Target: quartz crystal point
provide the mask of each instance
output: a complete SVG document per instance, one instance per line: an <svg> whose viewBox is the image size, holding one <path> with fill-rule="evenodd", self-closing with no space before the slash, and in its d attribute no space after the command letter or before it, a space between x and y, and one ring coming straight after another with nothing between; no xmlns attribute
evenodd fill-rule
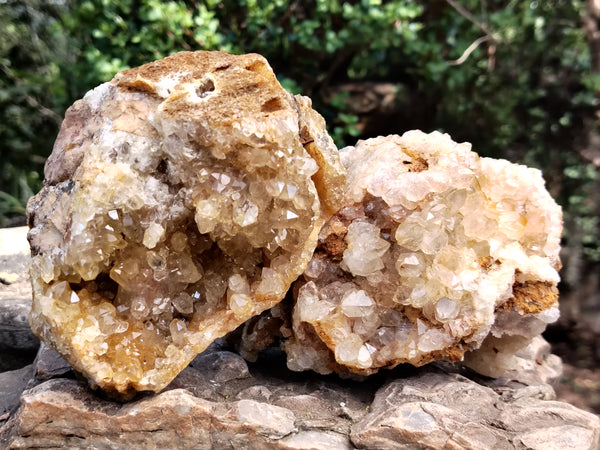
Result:
<svg viewBox="0 0 600 450"><path fill-rule="evenodd" d="M284 337L291 334L284 344L290 369L369 375L384 367L391 368L400 363L410 363L417 366L436 360L460 361L467 351L481 348L479 355L470 354L465 361L482 374L499 376L511 355L558 317L557 292L562 211L546 191L540 171L500 160L479 157L468 143L456 144L446 134L411 131L403 135L370 139L341 150L342 160L348 171L345 204L322 228L316 253L296 286L291 328L282 327ZM244 339L260 334L254 330L243 335Z"/></svg>
<svg viewBox="0 0 600 450"><path fill-rule="evenodd" d="M336 147L326 132L324 120L313 110L309 99L290 95L280 86L266 60L258 55L233 56L222 52L185 52L117 74L113 80L90 91L69 109L45 170L45 186L28 204L32 258L31 270L34 298L30 319L33 332L52 347L94 385L118 395L163 388L208 344L281 300L292 282L303 272L315 249L318 232L327 218L341 206L345 175Z"/></svg>

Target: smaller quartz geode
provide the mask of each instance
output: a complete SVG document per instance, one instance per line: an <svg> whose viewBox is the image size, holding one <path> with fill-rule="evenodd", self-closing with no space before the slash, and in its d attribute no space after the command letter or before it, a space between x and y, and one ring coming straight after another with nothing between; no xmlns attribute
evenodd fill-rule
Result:
<svg viewBox="0 0 600 450"><path fill-rule="evenodd" d="M294 284L294 305L279 305L246 326L238 336L242 353L251 358L279 334L291 369L366 375L406 362L418 366L436 360L463 361L481 374L498 377L511 365L512 355L558 317L557 291L562 212L546 190L540 171L506 161L479 157L468 143L457 144L448 135L410 131L401 136L389 136L359 141L356 146L339 150L348 173L344 205L322 228L317 248L302 277Z"/></svg>
<svg viewBox="0 0 600 450"><path fill-rule="evenodd" d="M33 305L30 320L33 332L61 354L78 371L87 377L92 385L122 396L145 390L161 391L195 356L217 338L280 301L311 258L321 225L340 205L345 176L335 145L327 134L324 121L311 107L310 99L288 94L279 84L265 59L258 55L233 56L222 52L185 52L117 74L114 79L89 92L68 110L45 171L45 186L28 204L32 258Z"/></svg>

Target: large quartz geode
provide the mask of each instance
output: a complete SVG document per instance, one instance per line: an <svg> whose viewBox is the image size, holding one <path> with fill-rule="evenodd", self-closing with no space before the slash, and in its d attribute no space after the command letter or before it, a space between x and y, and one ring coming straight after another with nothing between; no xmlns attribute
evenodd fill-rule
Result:
<svg viewBox="0 0 600 450"><path fill-rule="evenodd" d="M513 354L558 317L557 292L562 211L545 189L540 171L500 160L481 158L466 144L457 144L446 135L413 131L403 135L370 139L341 150L342 160L348 171L344 206L322 228L316 253L294 288L294 305L286 309L279 305L243 330L241 348L249 356L271 342L270 334L282 334L290 369L367 375L405 362L418 366L434 360L464 361L484 375L499 376L508 367Z"/></svg>
<svg viewBox="0 0 600 450"><path fill-rule="evenodd" d="M312 109L308 98L291 96L280 86L266 60L258 55L233 56L222 52L187 52L117 74L113 80L94 89L69 109L51 156L46 164L44 189L28 203L34 300L30 320L33 332L58 351L95 386L117 393L162 389L200 352L218 337L280 301L311 258L322 223L340 206L345 173L322 118Z"/></svg>

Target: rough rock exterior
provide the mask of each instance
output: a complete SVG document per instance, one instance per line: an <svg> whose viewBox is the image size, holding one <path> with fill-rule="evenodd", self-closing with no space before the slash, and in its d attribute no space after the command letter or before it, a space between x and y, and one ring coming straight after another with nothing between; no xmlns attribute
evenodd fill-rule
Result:
<svg viewBox="0 0 600 450"><path fill-rule="evenodd" d="M114 79L89 92L68 111L46 168L44 189L28 203L34 301L30 319L33 332L58 351L95 386L120 394L164 388L192 359L218 337L279 302L312 257L321 225L340 205L345 173L322 118L310 108L310 99L290 96L279 84L267 62L259 55L232 56L222 52L184 52L116 75Z"/></svg>
<svg viewBox="0 0 600 450"><path fill-rule="evenodd" d="M520 369L508 379L483 379L454 365L437 363L418 369L405 365L376 375L367 383L286 371L284 358L274 352L250 366L239 355L214 346L198 357L163 392L123 404L100 397L79 382L51 351L43 350L35 364L17 373L6 373L1 384L11 395L0 397L0 448L100 448L123 449L138 448L267 449L353 449L441 448L562 450L567 449L596 450L600 435L600 418L554 399L554 392L548 383L556 379L556 359L547 354L547 345L537 344L519 356L530 369ZM24 380L30 383L22 395ZM2 414L3 409L10 411L9 418ZM55 374L48 380L48 372Z"/></svg>
<svg viewBox="0 0 600 450"><path fill-rule="evenodd" d="M318 247L295 291L291 330L284 328L289 367L294 370L312 369L320 373L347 372L366 375L407 362L417 366L436 360L460 361L468 350L478 350L476 355L467 355L466 362L480 373L499 377L510 365L511 356L558 317L557 289L562 221L561 209L547 193L540 171L504 161L478 157L467 144L456 144L446 134L411 131L403 135L374 138L341 150L342 160L348 171L344 208L338 211L321 230ZM272 317L286 316L276 309L270 313ZM256 331L243 338L257 341Z"/></svg>

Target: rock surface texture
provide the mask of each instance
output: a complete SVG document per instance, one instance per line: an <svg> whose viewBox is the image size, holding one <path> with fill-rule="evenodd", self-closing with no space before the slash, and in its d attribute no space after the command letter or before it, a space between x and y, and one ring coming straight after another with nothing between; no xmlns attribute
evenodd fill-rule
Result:
<svg viewBox="0 0 600 450"><path fill-rule="evenodd" d="M468 144L456 144L446 134L411 131L403 135L374 138L341 150L342 160L348 172L344 206L327 222L320 233L318 247L301 280L296 284L291 327L279 305L269 316L282 322L289 367L294 370L311 369L324 374L334 372L366 375L407 362L417 366L436 360L458 361L465 358L467 364L482 374L496 378L511 366L513 355L558 317L559 248L562 229L562 211L546 190L540 171L500 160L479 157ZM256 345L261 330L273 326L259 320L253 331L244 334L246 354Z"/></svg>
<svg viewBox="0 0 600 450"><path fill-rule="evenodd" d="M284 354L269 351L256 364L248 364L239 355L213 345L186 367L163 392L125 403L120 403L98 396L81 381L73 380L73 374L51 350L42 350L34 366L15 373L4 373L3 385L11 394L3 406L13 414L0 416L0 448L99 448L122 449L136 448L263 449L353 449L444 448L562 450L567 449L596 450L600 434L600 418L556 400L550 383L556 375L555 359L543 351L544 346L539 343L518 355L531 370L520 369L508 379L487 380L456 365L437 362L421 369L405 365L375 375L366 383L321 376L309 372L297 373L287 371ZM27 388L18 399L24 383L28 379Z"/></svg>
<svg viewBox="0 0 600 450"><path fill-rule="evenodd" d="M116 75L113 80L94 89L69 109L45 170L45 186L28 204L34 300L30 319L33 332L58 351L94 385L121 396L136 391L161 390L208 344L281 300L311 259L322 223L340 207L345 176L335 145L326 132L323 119L311 108L310 99L290 96L279 84L265 59L258 55L233 56L222 52L184 52Z"/></svg>

